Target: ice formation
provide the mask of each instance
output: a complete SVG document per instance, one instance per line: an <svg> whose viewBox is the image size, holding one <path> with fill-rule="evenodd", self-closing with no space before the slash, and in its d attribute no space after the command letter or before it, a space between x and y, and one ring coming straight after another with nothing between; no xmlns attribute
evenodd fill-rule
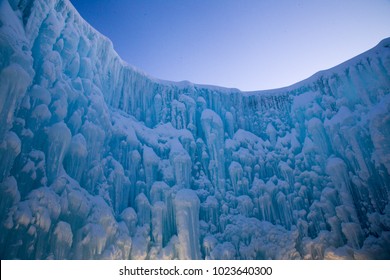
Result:
<svg viewBox="0 0 390 280"><path fill-rule="evenodd" d="M306 80L286 88L256 92L243 92L233 89L163 81L150 77L123 62L115 52L110 41L87 24L67 0L1 0L0 6L0 259L317 259L389 259L390 253L390 39L384 40L371 50L334 68L318 73Z"/></svg>

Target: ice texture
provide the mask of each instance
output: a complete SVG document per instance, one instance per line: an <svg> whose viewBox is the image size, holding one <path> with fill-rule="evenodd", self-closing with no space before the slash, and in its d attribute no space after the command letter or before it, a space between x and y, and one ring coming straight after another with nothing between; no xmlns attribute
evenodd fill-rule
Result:
<svg viewBox="0 0 390 280"><path fill-rule="evenodd" d="M175 212L176 220L179 242L178 257L181 259L200 259L199 231L199 216L200 202L198 197L194 191L190 189L183 189L178 191L175 197Z"/></svg>
<svg viewBox="0 0 390 280"><path fill-rule="evenodd" d="M286 88L253 92L181 82L164 81L151 77L122 61L115 51L111 42L83 20L68 0L1 0L0 5L0 259L390 259L390 39L385 39L374 48L336 67L320 72L305 80Z"/></svg>

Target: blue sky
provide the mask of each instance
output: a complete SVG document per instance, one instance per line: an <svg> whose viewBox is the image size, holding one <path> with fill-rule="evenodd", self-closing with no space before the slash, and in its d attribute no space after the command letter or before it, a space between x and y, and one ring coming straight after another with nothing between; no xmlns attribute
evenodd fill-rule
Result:
<svg viewBox="0 0 390 280"><path fill-rule="evenodd" d="M373 47L381 40L390 36L390 0L240 0L163 0L70 0L78 11L92 26L113 41L114 47L121 57L130 64L157 78L175 81L188 80L195 83L234 87L243 90L255 90L276 88L290 85L308 77L318 71L332 67Z"/></svg>

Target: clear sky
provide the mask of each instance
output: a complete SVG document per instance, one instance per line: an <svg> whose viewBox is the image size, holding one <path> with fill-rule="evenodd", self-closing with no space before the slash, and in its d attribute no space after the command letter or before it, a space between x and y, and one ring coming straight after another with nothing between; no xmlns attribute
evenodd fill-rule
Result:
<svg viewBox="0 0 390 280"><path fill-rule="evenodd" d="M381 40L390 36L390 0L125 0L70 0L85 20L112 41L115 49L124 60L154 77L175 81L188 80L195 83L234 87L243 90L255 90L276 88L290 85L306 78L318 71L332 67L373 47Z"/></svg>

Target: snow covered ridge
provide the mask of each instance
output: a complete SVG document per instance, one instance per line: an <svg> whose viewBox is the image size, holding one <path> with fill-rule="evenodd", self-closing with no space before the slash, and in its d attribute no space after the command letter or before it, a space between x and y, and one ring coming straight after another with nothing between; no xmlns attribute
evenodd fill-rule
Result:
<svg viewBox="0 0 390 280"><path fill-rule="evenodd" d="M114 51L111 42L97 32L82 19L68 1L1 0L0 5L0 259L317 259L390 259L390 39L386 39L373 49L339 66L316 74L310 78L290 87L270 91L243 93L235 89L162 81L148 76L123 62Z"/></svg>

